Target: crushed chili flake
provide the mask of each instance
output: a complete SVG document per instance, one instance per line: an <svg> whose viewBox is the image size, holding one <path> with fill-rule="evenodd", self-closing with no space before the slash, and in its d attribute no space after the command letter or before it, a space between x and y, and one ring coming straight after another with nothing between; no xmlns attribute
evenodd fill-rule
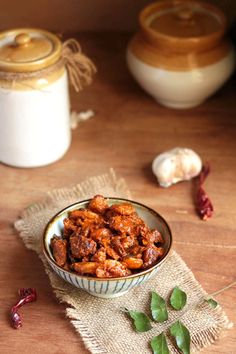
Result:
<svg viewBox="0 0 236 354"><path fill-rule="evenodd" d="M11 325L16 329L22 327L22 321L21 317L18 312L19 308L28 303L36 301L37 297L36 290L32 288L20 288L18 292L20 297L19 301L12 307L10 313L10 317Z"/></svg>
<svg viewBox="0 0 236 354"><path fill-rule="evenodd" d="M205 221L212 217L213 213L214 210L213 205L209 197L203 188L203 184L210 172L210 166L208 165L204 165L206 166L203 166L201 171L198 177L197 176L197 181L198 185L197 188L196 209L200 217Z"/></svg>

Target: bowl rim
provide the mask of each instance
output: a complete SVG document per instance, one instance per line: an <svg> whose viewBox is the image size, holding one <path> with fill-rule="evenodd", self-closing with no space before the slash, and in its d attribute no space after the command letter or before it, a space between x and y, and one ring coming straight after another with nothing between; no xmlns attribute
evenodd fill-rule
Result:
<svg viewBox="0 0 236 354"><path fill-rule="evenodd" d="M115 281L122 280L131 279L145 275L154 270L158 266L164 262L170 254L171 249L173 244L172 233L170 228L164 217L157 212L153 209L139 202L130 199L117 197L105 197L106 200L115 200L132 203L137 205L143 208L148 210L152 214L153 214L159 218L163 222L167 229L169 234L170 239L169 241L169 245L163 257L153 266L149 268L138 273L132 274L127 276L119 277L112 277L100 278L89 276L81 275L69 270L65 270L63 267L59 266L49 253L46 247L46 237L50 227L59 217L63 213L77 205L84 203L88 203L93 198L89 198L69 205L58 212L50 219L44 229L42 237L43 251L44 256L48 261L53 263L58 269L65 273L72 275L77 276L83 279L97 281Z"/></svg>

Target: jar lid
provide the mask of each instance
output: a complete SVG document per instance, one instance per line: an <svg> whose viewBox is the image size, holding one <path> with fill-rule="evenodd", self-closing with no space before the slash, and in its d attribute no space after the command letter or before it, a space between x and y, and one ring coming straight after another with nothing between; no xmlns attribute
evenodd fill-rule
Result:
<svg viewBox="0 0 236 354"><path fill-rule="evenodd" d="M182 52L183 51L196 50L200 49L202 50L209 49L217 43L221 38L225 30L226 24L225 15L216 7L204 2L192 0L175 0L171 1L163 1L152 4L146 7L140 14L140 23L149 40L153 43L157 43L162 46L171 45L172 49Z"/></svg>
<svg viewBox="0 0 236 354"><path fill-rule="evenodd" d="M51 33L43 30L27 28L21 28L8 31L0 32L0 71L21 72L30 72L39 70L47 67L55 63L60 58L62 45L58 37Z"/></svg>

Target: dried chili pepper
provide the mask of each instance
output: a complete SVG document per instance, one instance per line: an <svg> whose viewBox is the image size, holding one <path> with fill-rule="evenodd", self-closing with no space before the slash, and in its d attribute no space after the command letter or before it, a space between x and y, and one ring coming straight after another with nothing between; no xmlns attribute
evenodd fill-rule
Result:
<svg viewBox="0 0 236 354"><path fill-rule="evenodd" d="M202 186L210 171L210 169L209 165L205 165L207 166L203 166L201 171L198 177L198 187L196 202L196 209L199 215L203 220L207 220L209 218L213 215L213 206L211 201Z"/></svg>
<svg viewBox="0 0 236 354"><path fill-rule="evenodd" d="M32 288L22 288L18 291L20 298L20 299L11 309L10 314L10 318L12 326L16 329L20 328L22 325L22 321L21 317L18 312L18 309L24 305L28 303L36 301L37 297L36 290Z"/></svg>

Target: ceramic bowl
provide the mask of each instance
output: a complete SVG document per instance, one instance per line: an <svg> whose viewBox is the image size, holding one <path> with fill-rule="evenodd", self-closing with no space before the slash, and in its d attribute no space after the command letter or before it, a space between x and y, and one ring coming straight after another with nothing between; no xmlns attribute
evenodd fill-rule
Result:
<svg viewBox="0 0 236 354"><path fill-rule="evenodd" d="M47 261L51 267L62 279L80 289L84 290L93 296L104 298L112 298L120 296L126 293L133 288L145 282L154 276L158 272L170 253L172 242L172 237L170 228L164 218L155 211L148 207L137 202L126 199L118 198L106 198L109 205L125 202L131 203L140 217L141 217L150 228L157 228L161 233L165 241L164 246L165 251L164 254L157 264L150 268L141 272L127 276L118 278L98 278L80 275L73 272L65 270L61 267L57 265L53 257L50 245L50 241L55 234L59 236L62 235L63 223L64 218L68 217L68 213L73 210L81 208L86 208L90 200L86 200L70 205L58 213L50 220L45 229L43 237L43 251Z"/></svg>

